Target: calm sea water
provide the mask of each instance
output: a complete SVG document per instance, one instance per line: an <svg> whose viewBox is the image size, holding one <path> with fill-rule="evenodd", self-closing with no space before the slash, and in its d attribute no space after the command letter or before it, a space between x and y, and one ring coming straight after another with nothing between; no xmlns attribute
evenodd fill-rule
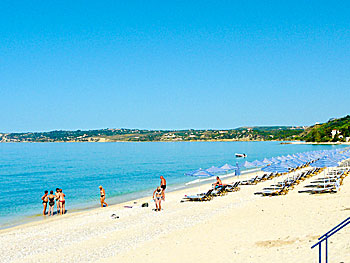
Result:
<svg viewBox="0 0 350 263"><path fill-rule="evenodd" d="M159 176L163 175L167 180L170 189L194 179L183 174L188 171L200 168L207 168L213 165L218 166L228 163L234 164L245 160L233 157L236 152L248 154L246 160L251 161L263 158L314 150L329 149L343 146L315 145L282 145L277 142L180 142L124 143L119 143L16 143L0 144L0 228L37 217L41 214L42 206L41 200L44 190L53 190L57 187L62 188L66 196L66 206L68 211L97 207L99 203L99 185L103 185L107 194L107 202L115 203L151 194L153 189L159 184Z"/></svg>

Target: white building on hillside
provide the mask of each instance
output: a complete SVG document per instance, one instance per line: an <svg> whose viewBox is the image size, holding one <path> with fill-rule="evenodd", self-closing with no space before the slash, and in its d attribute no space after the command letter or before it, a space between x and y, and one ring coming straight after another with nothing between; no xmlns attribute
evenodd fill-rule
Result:
<svg viewBox="0 0 350 263"><path fill-rule="evenodd" d="M336 136L334 135L340 134L340 131L335 129L333 129L331 133L332 137L332 139Z"/></svg>

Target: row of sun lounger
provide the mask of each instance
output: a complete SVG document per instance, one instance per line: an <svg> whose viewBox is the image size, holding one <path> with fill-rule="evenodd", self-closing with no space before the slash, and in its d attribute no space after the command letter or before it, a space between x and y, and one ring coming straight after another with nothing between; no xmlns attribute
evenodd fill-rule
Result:
<svg viewBox="0 0 350 263"><path fill-rule="evenodd" d="M270 180L274 178L283 175L279 173L266 173L260 176L257 176L253 178L247 180L241 181L241 185L255 185L260 182L267 181L265 180ZM305 165L295 168L291 170L290 171L290 172L294 172L298 170L306 167L309 166L310 163L306 163ZM313 171L318 168L313 168L315 169L309 171Z"/></svg>
<svg viewBox="0 0 350 263"><path fill-rule="evenodd" d="M344 178L349 175L349 171L347 170L339 170L334 173L335 172L333 172L327 176L322 178L318 178L317 180L311 182L311 184L305 186L306 190L302 190L298 192L300 193L320 194L325 193L335 193L339 191L340 187L343 183Z"/></svg>
<svg viewBox="0 0 350 263"><path fill-rule="evenodd" d="M254 185L260 182L273 179L281 174L267 173L260 176L257 176L248 180L240 181L230 184L220 186L215 189L211 189L204 193L193 195L186 195L181 202L188 201L209 201L218 196L222 196L230 192L235 192L240 190L239 185ZM318 193L334 193L338 191L343 182L343 179L350 173L348 169L341 170L333 171L327 176L322 178L318 178L305 187L311 189L298 191L300 193L306 192L315 194ZM265 188L261 192L257 192L253 194L265 196L284 195L294 188L294 186L305 180L318 174L323 171L324 168L314 168L307 171L301 172L297 176L289 177L282 181Z"/></svg>
<svg viewBox="0 0 350 263"><path fill-rule="evenodd" d="M239 186L240 184L240 182L234 182L236 183L224 185L220 186L215 189L211 189L204 193L193 195L185 195L182 201L180 202L189 201L209 201L218 196L222 196L228 193L229 192L235 192L240 190Z"/></svg>
<svg viewBox="0 0 350 263"><path fill-rule="evenodd" d="M321 172L323 170L320 168L313 168L313 169L303 172L297 175L298 176L289 177L284 180L283 181L265 188L260 192L253 193L256 195L269 196L280 195L284 195L288 193L288 191L293 189L295 185L299 184L302 181Z"/></svg>
<svg viewBox="0 0 350 263"><path fill-rule="evenodd" d="M260 182L267 181L265 180L270 180L281 174L275 173L266 173L260 176L257 176L253 178L247 180L241 181L241 185L255 185Z"/></svg>

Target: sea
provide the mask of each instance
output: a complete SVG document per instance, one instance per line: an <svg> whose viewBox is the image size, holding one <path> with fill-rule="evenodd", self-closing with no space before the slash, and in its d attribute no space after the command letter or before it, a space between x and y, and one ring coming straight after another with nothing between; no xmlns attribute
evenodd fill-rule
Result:
<svg viewBox="0 0 350 263"><path fill-rule="evenodd" d="M160 182L159 178L162 174L166 178L168 185L168 190L174 190L183 187L195 178L185 175L186 172L201 168L205 169L213 166L221 166L227 163L233 165L246 161L251 161L308 151L339 148L343 145L324 145L282 144L278 142L113 142L109 143L0 143L0 228L5 228L35 220L42 220L42 203L41 198L45 190L54 190L61 187L66 195L66 207L69 213L99 207L99 184L106 189L106 203L114 204L152 195L153 191ZM247 153L247 158L236 158L235 153Z"/></svg>

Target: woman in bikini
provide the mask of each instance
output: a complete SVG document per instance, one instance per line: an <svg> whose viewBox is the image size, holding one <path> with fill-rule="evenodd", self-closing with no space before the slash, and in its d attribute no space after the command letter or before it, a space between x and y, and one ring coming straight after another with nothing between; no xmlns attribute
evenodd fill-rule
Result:
<svg viewBox="0 0 350 263"><path fill-rule="evenodd" d="M99 186L100 192L100 198L101 206L102 208L104 204L107 208L108 204L105 202L105 191L103 187L101 186Z"/></svg>
<svg viewBox="0 0 350 263"><path fill-rule="evenodd" d="M52 190L51 189L50 194L48 197L49 203L49 213L48 211L49 216L53 216L54 211L52 210L54 210L55 200L55 195L54 195Z"/></svg>
<svg viewBox="0 0 350 263"><path fill-rule="evenodd" d="M59 203L60 196L60 192L59 190L61 189L57 188L56 189L55 195L57 210L57 214L61 213L60 212L60 201Z"/></svg>
<svg viewBox="0 0 350 263"><path fill-rule="evenodd" d="M61 215L65 214L65 195L62 191L62 189L60 189L60 194L59 192L60 199L59 197L60 207L60 213Z"/></svg>
<svg viewBox="0 0 350 263"><path fill-rule="evenodd" d="M43 205L43 214L45 217L46 213L47 206L48 200L48 192L47 190L43 193L45 194L41 197Z"/></svg>
<svg viewBox="0 0 350 263"><path fill-rule="evenodd" d="M156 211L161 211L161 200L164 199L164 191L162 191L161 187L157 187L157 188L153 193L153 198L155 202L156 206Z"/></svg>

